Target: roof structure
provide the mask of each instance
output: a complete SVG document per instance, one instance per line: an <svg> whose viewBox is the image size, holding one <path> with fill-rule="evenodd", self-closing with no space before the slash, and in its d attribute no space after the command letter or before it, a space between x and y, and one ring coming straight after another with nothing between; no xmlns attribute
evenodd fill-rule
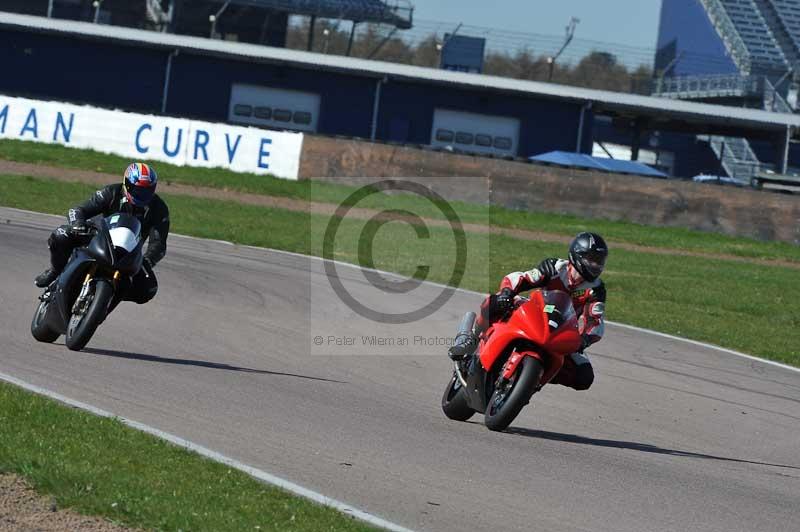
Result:
<svg viewBox="0 0 800 532"><path fill-rule="evenodd" d="M645 164L637 161L617 160L609 158L594 157L586 154L558 151L554 151L543 154L529 157L529 160L542 163L551 164L572 168L578 168L625 174L641 175L650 177L667 178L667 174L652 168Z"/></svg>
<svg viewBox="0 0 800 532"><path fill-rule="evenodd" d="M317 53L140 30L0 12L0 26L41 32L67 34L86 39L105 39L134 45L191 51L195 53L242 59L254 62L286 64L302 68L354 74L386 80L406 80L502 93L510 93L539 98L582 103L597 113L644 121L647 127L690 131L698 133L733 134L774 138L776 134L796 134L800 129L800 116L791 114L668 99L476 74L450 71Z"/></svg>
<svg viewBox="0 0 800 532"><path fill-rule="evenodd" d="M411 29L413 8L408 1L389 0L229 0L234 4L277 10L292 14L315 16L325 18L351 20L353 21L391 24L401 29ZM211 0L222 4L228 0Z"/></svg>

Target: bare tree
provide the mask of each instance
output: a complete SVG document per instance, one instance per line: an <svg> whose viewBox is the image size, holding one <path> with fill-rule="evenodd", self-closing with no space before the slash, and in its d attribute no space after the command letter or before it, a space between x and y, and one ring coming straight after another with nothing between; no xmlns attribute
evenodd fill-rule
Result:
<svg viewBox="0 0 800 532"><path fill-rule="evenodd" d="M620 92L649 93L653 70L645 64L630 70L618 61L613 54L596 49L582 58L577 64L555 63L551 82ZM409 43L400 36L391 34L387 27L374 24L368 24L356 34L350 56L414 65L437 68L440 62L441 40L434 34L415 43ZM548 81L549 66L546 54L538 54L526 47L512 53L494 50L487 52L484 61L484 74L536 81ZM349 38L350 24L324 20L316 23L313 44L314 52L342 55L346 53ZM289 27L286 42L288 48L307 49L309 22L306 18L300 24Z"/></svg>

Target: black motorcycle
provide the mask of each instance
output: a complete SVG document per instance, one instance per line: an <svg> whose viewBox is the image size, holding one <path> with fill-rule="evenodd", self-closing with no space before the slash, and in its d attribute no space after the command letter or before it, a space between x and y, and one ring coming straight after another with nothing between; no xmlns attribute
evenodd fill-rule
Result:
<svg viewBox="0 0 800 532"><path fill-rule="evenodd" d="M54 342L61 334L65 334L65 345L72 350L81 350L89 341L99 325L121 300L123 295L120 289L121 282L137 274L143 263L141 224L137 218L121 212L105 218L97 217L91 220L87 232L79 234L85 237L88 243L75 249L62 273L39 297L40 302L32 319L31 332L36 340L49 343Z"/></svg>

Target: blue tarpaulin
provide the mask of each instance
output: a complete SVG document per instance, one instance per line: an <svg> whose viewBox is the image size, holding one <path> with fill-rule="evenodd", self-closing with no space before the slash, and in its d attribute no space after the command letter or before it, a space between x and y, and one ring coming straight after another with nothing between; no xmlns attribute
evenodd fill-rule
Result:
<svg viewBox="0 0 800 532"><path fill-rule="evenodd" d="M529 161L540 162L576 168L591 169L617 173L641 175L651 177L668 178L666 174L640 162L597 157L577 153L558 151L554 151L543 154L529 157Z"/></svg>

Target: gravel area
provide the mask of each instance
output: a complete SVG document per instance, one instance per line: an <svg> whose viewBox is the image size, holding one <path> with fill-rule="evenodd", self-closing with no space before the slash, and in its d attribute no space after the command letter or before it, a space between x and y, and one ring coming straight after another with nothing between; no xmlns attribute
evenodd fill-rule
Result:
<svg viewBox="0 0 800 532"><path fill-rule="evenodd" d="M117 526L102 518L85 516L68 509L59 509L54 498L37 494L29 484L19 477L12 475L0 475L0 531L29 532L70 532L75 531L108 532L127 531L132 529Z"/></svg>

